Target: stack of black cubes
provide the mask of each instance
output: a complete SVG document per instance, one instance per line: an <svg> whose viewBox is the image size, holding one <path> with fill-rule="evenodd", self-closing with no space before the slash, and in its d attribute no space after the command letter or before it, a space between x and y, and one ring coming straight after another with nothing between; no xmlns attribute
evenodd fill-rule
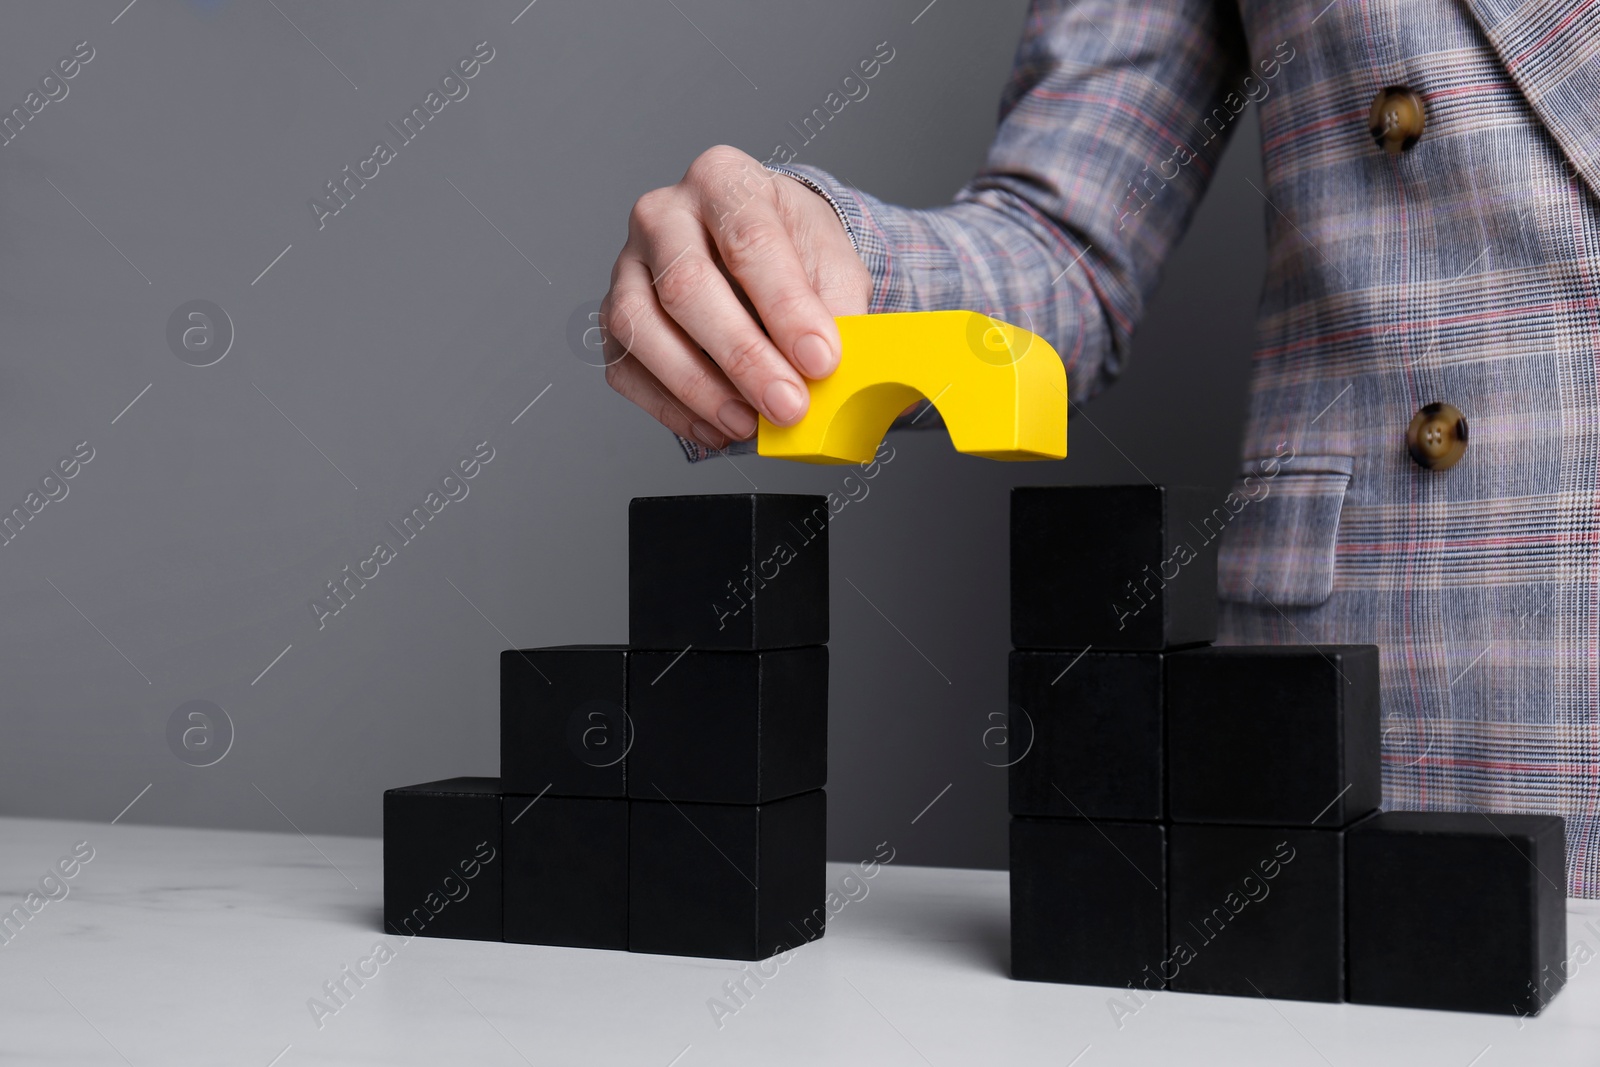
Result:
<svg viewBox="0 0 1600 1067"><path fill-rule="evenodd" d="M385 923L390 932L746 960L765 958L823 935L825 886L828 586L828 508L822 496L747 494L634 499L629 510L629 645L507 650L501 654L501 777L455 779L385 793Z"/></svg>
<svg viewBox="0 0 1600 1067"><path fill-rule="evenodd" d="M1209 647L1216 621L1215 539L1232 516L1213 493L1148 486L1016 488L1011 511L1012 639L1009 675L1012 975L1021 979L1118 987L1130 999L1161 990L1527 1014L1537 1012L1562 985L1565 936L1565 826L1559 816L1375 811L1381 801L1379 664L1376 646Z"/></svg>

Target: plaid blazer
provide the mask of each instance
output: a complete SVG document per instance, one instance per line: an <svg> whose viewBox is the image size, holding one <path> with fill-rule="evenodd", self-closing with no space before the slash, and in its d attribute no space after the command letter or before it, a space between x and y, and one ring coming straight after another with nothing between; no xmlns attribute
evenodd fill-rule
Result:
<svg viewBox="0 0 1600 1067"><path fill-rule="evenodd" d="M1063 354L1075 400L1088 398L1122 371L1132 330L1211 175L1236 115L1254 104L1262 126L1269 251L1241 476L1286 446L1295 455L1229 526L1219 557L1222 640L1235 643L1377 643L1382 649L1386 807L1551 812L1566 816L1570 893L1600 897L1600 287L1600 3L1589 0L1035 0L986 166L947 207L915 211L883 203L811 167L786 168L832 199L876 280L872 311L975 308L1034 329ZM1426 471L1409 458L1403 435L1418 408L1439 400L1459 407L1470 424L1470 447L1454 468ZM1410 151L1390 156L1368 134L1373 98L1389 86L1411 87L1425 101L1426 129Z"/></svg>

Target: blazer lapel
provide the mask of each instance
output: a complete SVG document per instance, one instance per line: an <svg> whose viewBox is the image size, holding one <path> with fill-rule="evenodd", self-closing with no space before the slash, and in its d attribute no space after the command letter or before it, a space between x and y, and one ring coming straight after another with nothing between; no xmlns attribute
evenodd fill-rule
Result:
<svg viewBox="0 0 1600 1067"><path fill-rule="evenodd" d="M1600 192L1600 0L1467 0L1488 38L1534 110L1593 191Z"/></svg>

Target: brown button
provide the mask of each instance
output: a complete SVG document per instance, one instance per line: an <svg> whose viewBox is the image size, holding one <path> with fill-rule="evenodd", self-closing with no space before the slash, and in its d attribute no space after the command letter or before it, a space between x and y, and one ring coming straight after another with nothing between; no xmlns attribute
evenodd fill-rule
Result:
<svg viewBox="0 0 1600 1067"><path fill-rule="evenodd" d="M1420 409L1412 419L1406 433L1406 444L1411 458L1422 468L1432 470L1445 470L1456 464L1465 452L1468 442L1468 425L1461 411L1451 404L1435 402Z"/></svg>
<svg viewBox="0 0 1600 1067"><path fill-rule="evenodd" d="M1419 140L1424 130L1426 119L1422 97L1412 89L1402 86L1390 86L1380 91L1375 98L1369 117L1369 132L1378 146L1395 155L1412 148Z"/></svg>

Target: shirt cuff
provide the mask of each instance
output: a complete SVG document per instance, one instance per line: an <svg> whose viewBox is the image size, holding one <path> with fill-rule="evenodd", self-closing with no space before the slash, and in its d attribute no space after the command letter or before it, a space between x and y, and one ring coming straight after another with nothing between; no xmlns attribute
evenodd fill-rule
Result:
<svg viewBox="0 0 1600 1067"><path fill-rule="evenodd" d="M756 451L756 441L753 437L746 440L734 441L722 449L710 449L695 441L674 434L689 463L695 463L721 455L729 456L751 454Z"/></svg>

